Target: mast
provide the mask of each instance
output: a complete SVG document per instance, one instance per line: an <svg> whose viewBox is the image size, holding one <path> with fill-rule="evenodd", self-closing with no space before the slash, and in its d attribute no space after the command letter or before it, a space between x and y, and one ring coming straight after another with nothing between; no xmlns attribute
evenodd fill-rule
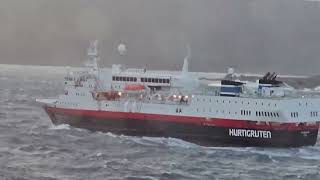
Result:
<svg viewBox="0 0 320 180"><path fill-rule="evenodd" d="M98 62L100 59L98 51L98 40L93 40L95 41L91 41L90 44L89 49L88 47L87 54L88 60L86 64L86 66L90 68L94 71L98 71L99 70L98 63Z"/></svg>
<svg viewBox="0 0 320 180"><path fill-rule="evenodd" d="M100 60L99 52L98 51L98 47L99 43L98 40L93 40L95 41L91 41L90 44L89 48L87 50L87 56L88 60L86 64L86 68L87 66L90 70L90 74L93 74L95 77L96 82L95 83L95 89L97 90L101 90L100 77L100 70L98 65L98 61Z"/></svg>

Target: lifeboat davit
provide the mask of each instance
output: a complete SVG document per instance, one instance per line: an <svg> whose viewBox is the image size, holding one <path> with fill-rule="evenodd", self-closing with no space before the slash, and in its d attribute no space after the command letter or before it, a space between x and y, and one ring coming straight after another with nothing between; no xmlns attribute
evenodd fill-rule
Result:
<svg viewBox="0 0 320 180"><path fill-rule="evenodd" d="M144 85L140 84L129 84L125 86L124 89L126 91L142 91L146 89L146 87Z"/></svg>

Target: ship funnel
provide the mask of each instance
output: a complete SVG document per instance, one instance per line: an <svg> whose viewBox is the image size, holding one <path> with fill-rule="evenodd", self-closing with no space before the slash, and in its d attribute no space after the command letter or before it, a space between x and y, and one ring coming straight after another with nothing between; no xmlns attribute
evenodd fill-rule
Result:
<svg viewBox="0 0 320 180"><path fill-rule="evenodd" d="M271 73L269 72L265 74L262 79L265 80L267 80Z"/></svg>

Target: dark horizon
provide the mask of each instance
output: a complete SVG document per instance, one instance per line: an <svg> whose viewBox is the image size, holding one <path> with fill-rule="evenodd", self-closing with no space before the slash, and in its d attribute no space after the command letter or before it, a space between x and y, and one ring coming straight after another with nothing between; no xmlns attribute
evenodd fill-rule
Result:
<svg viewBox="0 0 320 180"><path fill-rule="evenodd" d="M141 0L70 0L66 1L34 0L21 1L17 0L2 0L0 8L0 25L0 50L1 58L0 63L9 64L57 65L80 66L85 59L85 53L89 40L100 39L100 50L104 65L123 64L133 67L142 67L146 65L154 69L176 69L181 67L184 58L187 54L186 45L190 44L191 49L190 71L213 71L224 72L227 66L234 66L241 72L263 73L269 71L275 71L280 73L308 75L319 74L320 60L320 3L314 1L292 0L273 0L267 1L245 0L241 1L225 0L163 0L159 1ZM119 43L125 43L129 49L126 56L120 57L116 50Z"/></svg>

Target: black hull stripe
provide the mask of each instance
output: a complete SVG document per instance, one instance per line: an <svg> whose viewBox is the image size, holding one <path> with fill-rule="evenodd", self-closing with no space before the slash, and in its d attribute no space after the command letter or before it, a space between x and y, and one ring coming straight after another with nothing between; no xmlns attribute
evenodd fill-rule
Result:
<svg viewBox="0 0 320 180"><path fill-rule="evenodd" d="M46 111L49 113L57 113L64 114L72 116L84 116L99 119L111 118L116 119L125 119L144 120L148 120L159 121L180 123L187 124L209 126L213 126L229 128L231 127L236 128L244 128L266 130L284 130L288 131L307 130L318 130L320 123L311 124L303 123L298 124L294 123L273 123L261 122L245 120L223 119L214 118L210 119L203 118L199 117L194 117L166 115L149 114L139 113L114 112L102 111L85 110L69 109L65 109L45 107Z"/></svg>
<svg viewBox="0 0 320 180"><path fill-rule="evenodd" d="M120 134L132 136L166 137L178 138L201 145L208 146L231 146L260 147L289 147L312 146L317 142L318 129L289 131L285 130L278 130L264 131L252 129L237 129L225 127L208 126L161 121L147 120L140 120L121 118L97 118L95 117L78 115L78 116L63 113L49 112L48 113L54 124L68 124L74 127L87 129L93 131L111 132L116 134Z"/></svg>

